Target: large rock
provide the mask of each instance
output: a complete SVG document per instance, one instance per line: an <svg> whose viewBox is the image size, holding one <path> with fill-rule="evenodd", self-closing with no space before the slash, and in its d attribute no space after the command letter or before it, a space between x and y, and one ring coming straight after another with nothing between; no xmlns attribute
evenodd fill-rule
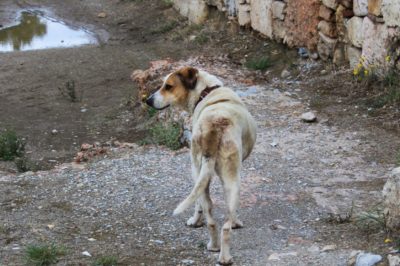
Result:
<svg viewBox="0 0 400 266"><path fill-rule="evenodd" d="M285 40L289 46L305 47L309 50L313 52L316 50L319 38L318 33L317 26L320 20L318 16L321 4L321 0L292 0L290 1L286 1L287 5L285 9L286 13L284 22L287 29L286 37Z"/></svg>
<svg viewBox="0 0 400 266"><path fill-rule="evenodd" d="M220 11L224 11L226 7L225 6L225 0L206 0L207 5L218 7L216 8Z"/></svg>
<svg viewBox="0 0 400 266"><path fill-rule="evenodd" d="M383 193L385 209L384 211L386 219L386 226L391 230L400 232L400 167L396 167L391 173L391 175L387 181L383 189Z"/></svg>
<svg viewBox="0 0 400 266"><path fill-rule="evenodd" d="M329 22L322 20L321 20L318 25L317 27L319 31L323 33L325 35L331 38L336 38L337 36L336 28L334 23Z"/></svg>
<svg viewBox="0 0 400 266"><path fill-rule="evenodd" d="M193 0L189 1L185 0L173 0L174 2L174 7L179 11L182 16L186 17L192 22L198 24L203 23L206 19L208 15L208 7L205 1L203 0Z"/></svg>
<svg viewBox="0 0 400 266"><path fill-rule="evenodd" d="M363 18L358 17L354 16L348 22L347 27L348 37L352 45L356 47L361 48L363 43L364 38L363 35Z"/></svg>
<svg viewBox="0 0 400 266"><path fill-rule="evenodd" d="M382 16L381 9L382 0L369 0L368 3L368 13L373 15L376 16Z"/></svg>
<svg viewBox="0 0 400 266"><path fill-rule="evenodd" d="M327 36L320 32L319 33L320 38L317 47L318 53L321 59L324 60L328 60L328 59L333 57L333 54L335 46L337 42L337 39L334 39Z"/></svg>
<svg viewBox="0 0 400 266"><path fill-rule="evenodd" d="M286 34L287 30L285 26L283 21L278 20L274 20L273 23L273 36L275 40L282 41L286 39Z"/></svg>
<svg viewBox="0 0 400 266"><path fill-rule="evenodd" d="M258 31L263 34L272 39L273 35L272 22L273 18L272 17L272 0L269 0L257 1L254 0L250 2L251 8L250 14L251 20L251 26L254 30Z"/></svg>
<svg viewBox="0 0 400 266"><path fill-rule="evenodd" d="M400 1L390 0L383 0L382 4L381 9L385 23L389 26L396 26L400 27Z"/></svg>
<svg viewBox="0 0 400 266"><path fill-rule="evenodd" d="M272 4L272 12L273 18L279 19L280 20L284 20L285 16L285 10L286 4L284 2L278 1L274 1Z"/></svg>
<svg viewBox="0 0 400 266"><path fill-rule="evenodd" d="M355 15L358 16L364 16L368 15L368 0L354 0L353 3L353 10Z"/></svg>
<svg viewBox="0 0 400 266"><path fill-rule="evenodd" d="M349 62L350 66L350 67L354 69L357 65L359 63L362 52L361 49L354 47L350 45L347 45L346 48L346 57Z"/></svg>
<svg viewBox="0 0 400 266"><path fill-rule="evenodd" d="M251 8L249 4L240 4L238 8L238 22L240 26L245 26L250 25L251 22L250 11Z"/></svg>
<svg viewBox="0 0 400 266"><path fill-rule="evenodd" d="M380 66L385 65L385 58L388 54L390 49L393 45L396 39L400 36L400 32L399 28L386 27L386 24L374 23L369 17L365 17L363 21L363 37L364 39L362 49L362 56L366 58L365 65L369 65ZM381 68L377 67L375 69L378 73Z"/></svg>
<svg viewBox="0 0 400 266"><path fill-rule="evenodd" d="M325 5L327 7L335 10L337 8L338 4L338 0L322 0L323 5Z"/></svg>
<svg viewBox="0 0 400 266"><path fill-rule="evenodd" d="M335 14L334 10L331 9L323 5L321 5L319 11L318 16L324 20L327 21L331 22L335 20Z"/></svg>

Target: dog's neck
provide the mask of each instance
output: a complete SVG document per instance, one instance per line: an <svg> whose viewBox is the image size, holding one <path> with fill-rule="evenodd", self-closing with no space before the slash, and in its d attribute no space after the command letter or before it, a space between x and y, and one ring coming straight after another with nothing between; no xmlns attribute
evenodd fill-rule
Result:
<svg viewBox="0 0 400 266"><path fill-rule="evenodd" d="M221 87L223 86L223 83L217 77L206 72L200 70L198 74L196 86L194 90L189 94L188 105L187 107L189 112L193 113L195 108L201 97L202 93L206 88Z"/></svg>

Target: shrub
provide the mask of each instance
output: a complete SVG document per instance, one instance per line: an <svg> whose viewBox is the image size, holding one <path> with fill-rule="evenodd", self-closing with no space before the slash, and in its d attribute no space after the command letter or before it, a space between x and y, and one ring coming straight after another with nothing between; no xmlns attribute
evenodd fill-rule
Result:
<svg viewBox="0 0 400 266"><path fill-rule="evenodd" d="M91 265L94 266L114 266L118 265L118 261L117 257L113 256L104 256L95 260L95 262Z"/></svg>
<svg viewBox="0 0 400 266"><path fill-rule="evenodd" d="M53 264L57 262L59 256L65 255L65 249L61 247L57 247L57 246L53 244L51 245L44 244L42 245L29 245L26 249L25 251L26 255L26 261L28 265L39 266L45 266Z"/></svg>
<svg viewBox="0 0 400 266"><path fill-rule="evenodd" d="M171 123L164 125L162 123L158 123L149 129L150 136L142 140L140 144L151 144L164 145L173 150L177 150L177 149L181 148L181 144L179 140L181 133L181 128L179 124L177 123Z"/></svg>
<svg viewBox="0 0 400 266"><path fill-rule="evenodd" d="M19 157L23 155L25 144L22 139L18 137L15 131L11 130L7 129L9 130L6 130L0 134L0 159L7 161L12 161L15 157Z"/></svg>
<svg viewBox="0 0 400 266"><path fill-rule="evenodd" d="M268 57L262 57L260 58L255 58L248 60L245 64L246 67L253 70L259 70L264 71L273 65Z"/></svg>

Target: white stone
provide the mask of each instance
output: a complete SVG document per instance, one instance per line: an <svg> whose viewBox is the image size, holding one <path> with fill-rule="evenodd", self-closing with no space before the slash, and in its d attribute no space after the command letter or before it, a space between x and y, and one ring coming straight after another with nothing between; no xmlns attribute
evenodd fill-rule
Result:
<svg viewBox="0 0 400 266"><path fill-rule="evenodd" d="M389 26L396 26L400 27L400 1L392 0L383 0L382 4L381 9L385 23Z"/></svg>
<svg viewBox="0 0 400 266"><path fill-rule="evenodd" d="M400 266L400 256L392 255L389 254L387 258L388 258L389 266Z"/></svg>
<svg viewBox="0 0 400 266"><path fill-rule="evenodd" d="M382 260L382 256L373 254L371 253L366 253L362 252L358 254L356 261L355 266L372 266L376 264L380 261Z"/></svg>
<svg viewBox="0 0 400 266"><path fill-rule="evenodd" d="M193 0L189 1L185 0L173 0L174 2L174 7L179 11L182 16L186 17L192 22L197 24L202 23L205 21L208 15L208 7L205 1L201 0Z"/></svg>
<svg viewBox="0 0 400 266"><path fill-rule="evenodd" d="M312 122L316 121L317 118L316 115L312 112L311 111L309 112L304 113L301 115L301 119L305 122Z"/></svg>
<svg viewBox="0 0 400 266"><path fill-rule="evenodd" d="M336 9L338 5L338 1L336 0L322 0L322 2L326 7L336 10Z"/></svg>
<svg viewBox="0 0 400 266"><path fill-rule="evenodd" d="M379 23L375 23L366 16L363 21L363 35L364 39L362 49L362 55L366 60L366 65L373 65L377 66L385 64L385 58L388 54L388 50L393 43L392 43L395 36L400 36L400 31L398 28L394 28L388 27L384 24Z"/></svg>
<svg viewBox="0 0 400 266"><path fill-rule="evenodd" d="M357 65L359 63L362 52L362 50L358 48L354 47L350 45L349 45L347 46L346 47L346 57L349 62L351 68L354 69Z"/></svg>
<svg viewBox="0 0 400 266"><path fill-rule="evenodd" d="M394 231L400 231L400 167L396 167L392 172L383 189L384 207L385 205L384 214L385 212L386 223L387 227Z"/></svg>
<svg viewBox="0 0 400 266"><path fill-rule="evenodd" d="M348 21L347 27L348 37L352 45L354 45L356 47L360 48L362 47L363 39L363 18L362 18L355 16Z"/></svg>
<svg viewBox="0 0 400 266"><path fill-rule="evenodd" d="M279 41L283 41L287 35L287 29L284 24L284 21L276 20L274 20L273 23L273 37L274 39Z"/></svg>
<svg viewBox="0 0 400 266"><path fill-rule="evenodd" d="M83 256L92 257L92 255L87 251L83 251L82 254Z"/></svg>
<svg viewBox="0 0 400 266"><path fill-rule="evenodd" d="M249 25L251 21L250 14L250 10L251 8L249 4L241 4L243 5L239 5L238 14L238 19L239 25L243 26L248 25Z"/></svg>
<svg viewBox="0 0 400 266"><path fill-rule="evenodd" d="M272 22L273 18L272 17L272 0L256 1L254 0L250 2L251 8L250 14L251 20L251 26L254 30L258 31L263 34L272 39L273 35Z"/></svg>
<svg viewBox="0 0 400 266"><path fill-rule="evenodd" d="M334 244L330 245L327 245L322 248L321 252L325 252L332 251L337 249L337 246Z"/></svg>
<svg viewBox="0 0 400 266"><path fill-rule="evenodd" d="M279 19L280 20L284 20L285 16L285 10L286 4L284 2L278 1L274 1L272 4L272 12L273 18Z"/></svg>
<svg viewBox="0 0 400 266"><path fill-rule="evenodd" d="M280 260L279 254L278 253L275 253L271 254L268 258L269 261L276 261Z"/></svg>
<svg viewBox="0 0 400 266"><path fill-rule="evenodd" d="M356 17L357 16L364 16L368 15L368 0L354 0L353 3L353 11Z"/></svg>

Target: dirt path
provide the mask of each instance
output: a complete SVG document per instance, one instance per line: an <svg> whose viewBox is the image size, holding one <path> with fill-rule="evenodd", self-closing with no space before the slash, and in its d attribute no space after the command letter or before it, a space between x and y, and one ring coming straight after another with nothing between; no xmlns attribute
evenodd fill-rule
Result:
<svg viewBox="0 0 400 266"><path fill-rule="evenodd" d="M205 45L188 41L191 35L201 36L205 29L193 29L183 23L167 33L160 33L162 25L176 17L174 10L155 1L39 1L2 1L0 5L37 8L45 6L57 16L91 28L103 37L105 29L110 38L102 46L67 49L0 54L0 80L5 83L0 89L0 127L11 125L26 138L32 153L39 158L63 160L70 158L82 142L104 141L113 137L131 142L138 139L136 115L125 105L126 99L135 95L129 76L133 68L146 68L149 60L168 57L187 58L195 52L214 55L205 61L192 59L190 63L216 74L239 93L257 120L259 129L256 148L244 165L240 215L245 224L244 228L233 232L232 254L237 265L346 265L351 251L361 249L384 255L392 248L392 244L384 244L385 234L382 230L363 231L352 222L333 223L330 214L345 216L352 208L354 214L370 209L381 201L381 190L388 172L394 165L400 142L398 134L375 126L367 110L349 95L349 73L332 70L328 66L310 61L295 61L298 78L276 79L270 74L244 73L239 61L245 55L276 54L286 67L290 65L292 54L241 31L232 36L219 34L217 25L208 33L211 40ZM57 265L91 265L94 259L103 255L116 255L122 265L215 265L216 255L206 251L207 235L206 228L193 229L183 226L190 213L172 218L172 210L187 194L191 187L189 154L187 148L174 153L165 148L134 145L132 149L114 149L103 159L84 165L63 164L52 170L19 174L0 173L0 265L24 265L24 248L29 244L47 242L65 246L68 250ZM82 102L70 103L59 94L57 88L73 78L83 94ZM217 207L215 211L219 224L223 219L223 203L219 181L213 180L212 197ZM307 124L298 117L310 107L317 110L318 122ZM107 17L102 19L97 17L98 12L107 12ZM322 251L327 245L336 245L329 251ZM57 129L60 134L52 135L51 129ZM88 250L92 258L81 255ZM279 73L281 64L273 69ZM88 112L81 112L83 106Z"/></svg>
<svg viewBox="0 0 400 266"><path fill-rule="evenodd" d="M248 87L231 78L225 82L239 92L256 119L259 127L257 145L252 155L244 165L240 215L246 224L243 229L234 231L232 244L236 265L346 265L351 251L361 249L384 255L392 246L383 242L385 235L382 231L366 232L359 229L353 223L333 224L326 219L329 213L344 214L352 208L354 213L366 210L380 200L382 187L387 173L393 164L377 161L370 161L367 156L380 144L369 138L371 132L365 128L355 130L329 124L324 114L318 114L318 123L303 123L298 116L309 108L299 99L307 83L276 80L269 84L262 84ZM112 158L88 164L83 170L66 165L48 172L28 173L17 176L1 176L1 204L2 246L0 256L4 265L22 265L23 248L30 243L53 242L67 246L68 252L57 265L89 265L94 259L85 257L81 253L86 250L95 257L103 255L117 255L123 265L213 265L216 260L215 254L207 252L205 248L207 237L206 228L192 229L184 226L184 222L189 216L190 212L178 217L172 217L171 213L177 203L187 194L191 187L189 154L187 150L172 152L164 148L135 146L127 150L116 150ZM212 191L213 199L217 207L215 211L218 221L222 223L223 203L219 182L214 179ZM240 76L241 70L230 69L230 76ZM327 245L335 245L332 251L322 251ZM214 64L210 71L222 68Z"/></svg>

